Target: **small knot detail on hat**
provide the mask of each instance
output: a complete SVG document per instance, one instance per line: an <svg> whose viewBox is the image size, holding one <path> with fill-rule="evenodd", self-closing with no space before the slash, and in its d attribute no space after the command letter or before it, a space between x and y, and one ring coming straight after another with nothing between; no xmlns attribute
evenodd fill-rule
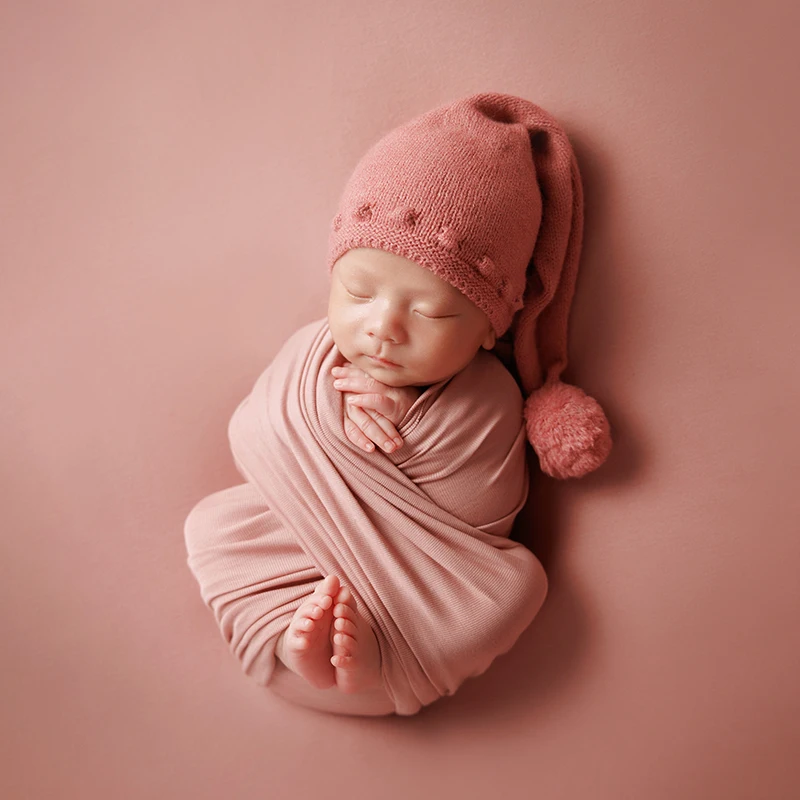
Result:
<svg viewBox="0 0 800 800"><path fill-rule="evenodd" d="M493 278L496 273L496 266L489 256L484 255L477 264L477 268L479 272L485 279L490 280Z"/></svg>
<svg viewBox="0 0 800 800"><path fill-rule="evenodd" d="M396 226L410 230L413 230L420 215L416 210L407 206L400 206L391 213L390 219Z"/></svg>
<svg viewBox="0 0 800 800"><path fill-rule="evenodd" d="M521 300L521 295L516 297L516 293L512 284L506 277L502 277L500 282L499 289L499 296L514 306Z"/></svg>
<svg viewBox="0 0 800 800"><path fill-rule="evenodd" d="M342 226L342 217L340 213L337 213L332 222L332 226L334 231L339 231Z"/></svg>
<svg viewBox="0 0 800 800"><path fill-rule="evenodd" d="M365 203L354 210L353 215L354 218L359 221L369 221L372 217L372 203Z"/></svg>
<svg viewBox="0 0 800 800"><path fill-rule="evenodd" d="M447 250L455 251L458 249L460 238L455 230L451 227L447 226L442 229L437 238L437 241Z"/></svg>
<svg viewBox="0 0 800 800"><path fill-rule="evenodd" d="M612 448L609 423L602 409L595 399L587 395L577 387L557 381L551 381L532 393L525 402L523 413L529 440L537 454L543 472L557 479L578 478L588 474L604 463Z"/></svg>

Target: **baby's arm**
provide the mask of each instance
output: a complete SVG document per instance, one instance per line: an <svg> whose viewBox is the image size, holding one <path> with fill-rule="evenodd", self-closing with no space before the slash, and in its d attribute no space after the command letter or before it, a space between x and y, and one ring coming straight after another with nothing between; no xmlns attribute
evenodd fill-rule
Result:
<svg viewBox="0 0 800 800"><path fill-rule="evenodd" d="M395 427L400 424L420 394L420 390L414 387L391 387L376 380L347 362L343 367L335 367L331 370L334 377L334 388L344 393L344 426L347 436L353 443L370 453L376 444L387 452L393 452L403 445L403 441Z"/></svg>

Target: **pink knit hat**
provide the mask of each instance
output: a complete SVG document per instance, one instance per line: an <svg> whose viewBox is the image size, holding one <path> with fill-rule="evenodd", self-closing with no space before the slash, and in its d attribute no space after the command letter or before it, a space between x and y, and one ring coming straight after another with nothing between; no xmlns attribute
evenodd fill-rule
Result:
<svg viewBox="0 0 800 800"><path fill-rule="evenodd" d="M567 362L567 325L577 274L583 231L583 191L577 163L566 134L554 118L533 103L508 94L481 93L440 106L389 132L364 155L347 183L330 231L328 273L340 256L350 249L361 247L381 249L411 259L457 288L488 316L498 339L510 329L518 381L526 398L524 411L527 433L544 472L556 478L581 477L604 463L611 449L610 426L599 404L579 389L559 381Z"/></svg>

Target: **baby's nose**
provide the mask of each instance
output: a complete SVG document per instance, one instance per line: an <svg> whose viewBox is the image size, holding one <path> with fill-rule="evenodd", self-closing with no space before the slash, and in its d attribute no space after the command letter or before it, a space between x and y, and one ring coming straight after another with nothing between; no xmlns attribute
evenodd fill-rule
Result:
<svg viewBox="0 0 800 800"><path fill-rule="evenodd" d="M382 341L393 342L397 343L403 336L403 326L398 314L391 311L385 311L374 314L369 320L366 329L367 334L372 338Z"/></svg>

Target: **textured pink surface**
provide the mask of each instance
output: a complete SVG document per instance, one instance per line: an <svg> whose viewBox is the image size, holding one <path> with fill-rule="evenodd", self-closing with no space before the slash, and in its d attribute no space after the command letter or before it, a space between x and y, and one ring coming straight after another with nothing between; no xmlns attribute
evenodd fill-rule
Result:
<svg viewBox="0 0 800 800"><path fill-rule="evenodd" d="M797 223L796 9L789 1L758 4L617 2L375 5L356 0L294 7L254 3L4 3L0 12L0 227L0 355L4 369L0 402L0 601L3 611L0 795L10 798L305 797L336 790L354 798L529 796L572 798L784 798L797 794L800 648L800 492ZM224 428L235 405L291 330L325 313L327 224L346 175L377 133L446 98L481 90L508 91L538 101L561 119L575 141L586 188L586 246L574 303L569 376L602 402L615 429L615 449L603 470L570 485L543 478L535 488L536 524L528 539L548 570L550 594L534 624L490 671L415 718L382 720L341 719L294 708L243 680L186 570L182 523L196 498L236 482Z"/></svg>

